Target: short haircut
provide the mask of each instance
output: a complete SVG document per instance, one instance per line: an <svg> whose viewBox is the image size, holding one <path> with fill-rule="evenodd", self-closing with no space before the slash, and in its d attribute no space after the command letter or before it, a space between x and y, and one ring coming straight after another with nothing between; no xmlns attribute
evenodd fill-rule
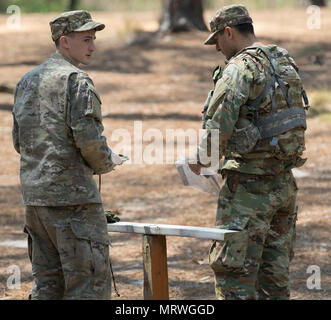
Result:
<svg viewBox="0 0 331 320"><path fill-rule="evenodd" d="M255 35L254 28L252 24L250 23L244 23L246 24L242 24L233 26L230 26L235 29L243 35L247 35L252 34L250 35ZM224 28L221 32L220 30L221 35L223 35L225 30Z"/></svg>
<svg viewBox="0 0 331 320"><path fill-rule="evenodd" d="M55 42L54 40L56 48L59 49L60 47L60 39L61 35ZM70 37L74 37L75 32L71 32L71 33L65 35L65 36Z"/></svg>
<svg viewBox="0 0 331 320"><path fill-rule="evenodd" d="M250 34L255 35L253 24L249 23L244 23L246 24L242 24L234 26L235 29L241 33L241 34L246 35Z"/></svg>

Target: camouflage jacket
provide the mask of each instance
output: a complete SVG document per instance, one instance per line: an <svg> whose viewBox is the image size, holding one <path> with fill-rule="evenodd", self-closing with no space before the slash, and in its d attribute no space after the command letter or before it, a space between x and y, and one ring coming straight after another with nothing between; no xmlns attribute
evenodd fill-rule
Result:
<svg viewBox="0 0 331 320"><path fill-rule="evenodd" d="M296 165L292 159L288 159L283 152L286 148L286 154L303 154L304 148L297 150L291 150L291 143L298 140L304 145L304 137L302 131L294 129L284 135L284 139L280 139L280 143L272 146L271 139L264 139L260 140L254 150L244 155L232 152L229 147L229 142L238 124L242 119L245 107L257 98L262 92L271 78L272 71L269 60L262 54L258 54L257 50L244 48L229 60L221 74L217 76L217 81L207 109L205 123L206 133L203 137L198 148L200 152L210 153L210 148L219 148L219 157L225 156L222 169L231 170L252 174L275 175ZM280 64L282 76L286 79L290 88L287 93L297 105L303 108L302 98L301 94L303 89L296 64L286 50L275 45L268 45L268 49ZM259 116L269 115L272 103L272 94L268 94L258 107ZM219 138L218 145L212 146L210 131L214 129L219 130ZM286 98L278 92L275 96L279 108L286 108ZM302 158L294 160L300 162Z"/></svg>
<svg viewBox="0 0 331 320"><path fill-rule="evenodd" d="M106 138L101 135L103 130L100 98L91 80L86 73L74 66L69 59L56 52L44 63L26 74L19 82L16 87L13 113L13 127L12 134L14 147L21 157L20 162L20 177L24 204L38 206L61 206L91 203L101 203L101 198L92 174L102 174L112 170L111 151L106 142Z"/></svg>

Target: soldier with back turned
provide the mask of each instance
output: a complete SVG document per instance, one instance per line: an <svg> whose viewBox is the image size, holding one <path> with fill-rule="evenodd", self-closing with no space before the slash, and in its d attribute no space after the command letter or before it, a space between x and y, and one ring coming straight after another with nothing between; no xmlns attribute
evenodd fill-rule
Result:
<svg viewBox="0 0 331 320"><path fill-rule="evenodd" d="M219 151L219 159L224 158L221 170L223 180L217 208L216 227L241 231L241 240L220 242L214 240L209 253L209 260L215 276L215 288L217 299L290 299L289 269L294 250L297 214L296 197L298 188L291 169L302 166L306 159L302 158L305 147L304 135L306 128L306 118L305 111L308 107L308 101L298 71L296 63L286 50L275 45L263 45L257 42L251 18L245 6L241 5L230 5L218 10L210 23L211 33L205 43L207 45L216 45L216 50L226 57L226 66L216 68L213 75L215 85L207 100L203 114L203 127L207 130L198 148L196 163L190 164L190 169L199 175L203 168L211 165L210 156L214 147ZM213 130L217 131L218 141L211 139Z"/></svg>

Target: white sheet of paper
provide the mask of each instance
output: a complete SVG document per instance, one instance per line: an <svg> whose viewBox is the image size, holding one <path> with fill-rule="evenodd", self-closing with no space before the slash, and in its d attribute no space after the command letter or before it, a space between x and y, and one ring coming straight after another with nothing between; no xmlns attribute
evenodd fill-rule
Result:
<svg viewBox="0 0 331 320"><path fill-rule="evenodd" d="M205 192L216 195L218 196L220 191L220 176L212 173L209 175L197 175L191 171L189 167L187 157L182 159L178 160L175 164L182 181L185 186L190 186L198 189Z"/></svg>

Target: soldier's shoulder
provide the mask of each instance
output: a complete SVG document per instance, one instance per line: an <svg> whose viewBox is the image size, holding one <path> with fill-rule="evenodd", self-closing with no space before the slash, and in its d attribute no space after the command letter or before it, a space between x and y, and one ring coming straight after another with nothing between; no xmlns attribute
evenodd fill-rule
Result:
<svg viewBox="0 0 331 320"><path fill-rule="evenodd" d="M271 44L273 45L269 45L265 46L270 53L272 55L276 57L288 56L289 55L288 51L284 48L281 47L277 45Z"/></svg>
<svg viewBox="0 0 331 320"><path fill-rule="evenodd" d="M80 70L76 72L71 73L70 77L69 78L69 86L74 87L78 87L82 88L86 87L87 88L92 86L93 87L94 87L94 83L90 76L85 72L81 70Z"/></svg>
<svg viewBox="0 0 331 320"><path fill-rule="evenodd" d="M50 73L55 77L63 77L65 78L74 74L79 78L84 78L82 77L88 78L88 76L86 72L80 69L73 64L72 61L60 54L56 53L55 52L41 67L44 65L43 71L46 75Z"/></svg>
<svg viewBox="0 0 331 320"><path fill-rule="evenodd" d="M260 61L253 55L245 51L242 51L234 57L229 61L225 68L227 74L228 73L235 72L239 72L240 74L248 72L251 73L255 73L255 69L261 69L260 66Z"/></svg>
<svg viewBox="0 0 331 320"><path fill-rule="evenodd" d="M36 67L29 71L21 77L17 84L17 87L24 85L31 82L32 81L38 81L39 77L41 73L42 67L42 65L40 65Z"/></svg>
<svg viewBox="0 0 331 320"><path fill-rule="evenodd" d="M250 70L252 73L257 75L264 71L266 65L270 65L269 61L270 57L278 58L282 57L287 58L289 57L288 51L285 49L273 44L269 45L264 45L260 44L245 48L234 57L231 61L232 64L236 64L240 70Z"/></svg>

